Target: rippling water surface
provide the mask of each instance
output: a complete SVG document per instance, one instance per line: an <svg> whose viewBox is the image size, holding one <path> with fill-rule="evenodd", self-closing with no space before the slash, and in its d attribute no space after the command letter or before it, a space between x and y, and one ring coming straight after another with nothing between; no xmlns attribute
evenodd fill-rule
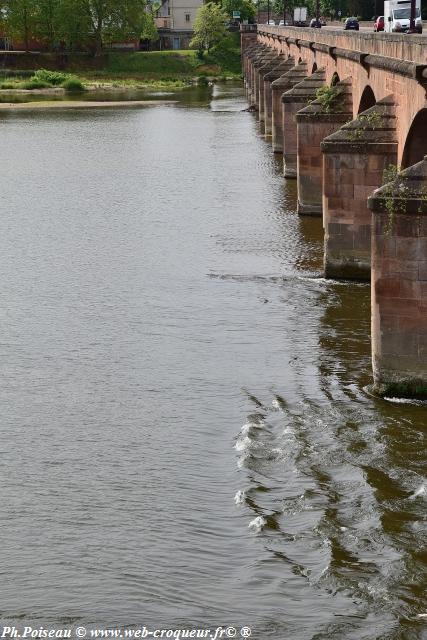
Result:
<svg viewBox="0 0 427 640"><path fill-rule="evenodd" d="M0 615L4 622L27 620L38 624L83 623L103 625L204 626L250 624L255 639L425 639L425 443L426 407L377 400L364 391L370 381L369 286L323 280L321 220L296 216L295 182L284 182L280 169L245 102L240 86L226 85L172 105L134 110L1 113L0 339L1 385Z"/></svg>

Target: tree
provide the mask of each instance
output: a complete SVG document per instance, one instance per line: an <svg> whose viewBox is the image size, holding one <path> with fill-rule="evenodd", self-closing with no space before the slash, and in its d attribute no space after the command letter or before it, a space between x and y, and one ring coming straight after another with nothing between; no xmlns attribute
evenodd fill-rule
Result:
<svg viewBox="0 0 427 640"><path fill-rule="evenodd" d="M221 7L211 2L202 6L198 9L194 23L194 35L189 45L201 51L205 50L209 51L213 45L218 44L226 35L226 24L228 20L227 16L224 12Z"/></svg>
<svg viewBox="0 0 427 640"><path fill-rule="evenodd" d="M35 35L41 39L47 42L49 49L52 50L57 39L60 24L59 11L61 0L36 0L35 5L35 23L34 25Z"/></svg>
<svg viewBox="0 0 427 640"><path fill-rule="evenodd" d="M153 14L146 12L145 14L143 27L141 33L141 39L145 40L154 41L158 40L158 33L156 25L154 21Z"/></svg>
<svg viewBox="0 0 427 640"><path fill-rule="evenodd" d="M57 12L57 22L56 37L58 41L63 41L69 50L76 50L87 44L91 28L90 22L86 13L83 12L80 0L60 0Z"/></svg>
<svg viewBox="0 0 427 640"><path fill-rule="evenodd" d="M91 45L95 53L101 53L104 42L124 39L155 38L156 32L152 15L146 11L146 0L0 0L1 15L3 16L7 33L24 43L27 51L31 39L36 38L48 44L51 50L57 42L63 41L71 48Z"/></svg>
<svg viewBox="0 0 427 640"><path fill-rule="evenodd" d="M63 0L65 11L65 31L68 35L68 39L76 37L76 25L80 25L80 41L92 40L95 55L101 54L104 42L121 39L140 38L144 28L146 19L146 14L145 10L146 4L145 0Z"/></svg>
<svg viewBox="0 0 427 640"><path fill-rule="evenodd" d="M256 7L252 0L222 0L222 6L225 13L231 18L234 11L240 11L240 20L251 20L255 17L256 13Z"/></svg>
<svg viewBox="0 0 427 640"><path fill-rule="evenodd" d="M35 0L4 0L2 9L3 9L4 20L8 35L15 37L23 42L26 51L29 51L29 42L35 31L36 19L36 4Z"/></svg>

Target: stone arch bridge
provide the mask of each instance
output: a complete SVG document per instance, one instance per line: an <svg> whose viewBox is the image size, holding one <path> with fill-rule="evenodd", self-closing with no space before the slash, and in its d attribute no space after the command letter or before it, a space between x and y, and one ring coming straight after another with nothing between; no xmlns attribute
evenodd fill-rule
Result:
<svg viewBox="0 0 427 640"><path fill-rule="evenodd" d="M427 41L423 36L350 32L341 30L247 25L241 27L243 70L248 99L258 114L262 129L276 153L283 154L284 177L298 180L298 213L302 215L322 215L325 233L324 267L327 278L372 279L372 346L375 387L381 393L427 397Z"/></svg>

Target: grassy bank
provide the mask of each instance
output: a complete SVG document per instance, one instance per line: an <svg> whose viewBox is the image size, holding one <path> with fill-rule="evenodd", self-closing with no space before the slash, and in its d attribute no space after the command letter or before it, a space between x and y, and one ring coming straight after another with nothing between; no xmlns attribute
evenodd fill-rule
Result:
<svg viewBox="0 0 427 640"><path fill-rule="evenodd" d="M198 78L208 77L223 78L235 78L241 76L240 45L238 34L230 34L222 44L199 57L197 50L138 52L111 52L103 57L102 66L94 68L84 64L84 58L69 56L67 73L58 74L63 77L61 82L51 82L54 73L49 75L41 69L28 78L18 77L19 73L14 77L0 78L0 88L9 89L39 89L62 86L67 90L67 82L72 91L73 86L78 90L77 81L81 84L80 90L94 86L123 87L142 87L179 88L188 85ZM43 65L43 58L41 54L38 62Z"/></svg>
<svg viewBox="0 0 427 640"><path fill-rule="evenodd" d="M224 43L200 57L196 50L166 51L143 52L127 53L110 53L107 63L102 73L113 75L132 75L149 78L157 78L161 77L172 78L215 75L235 77L241 75L240 45L235 38L230 36ZM94 72L99 74L99 70Z"/></svg>

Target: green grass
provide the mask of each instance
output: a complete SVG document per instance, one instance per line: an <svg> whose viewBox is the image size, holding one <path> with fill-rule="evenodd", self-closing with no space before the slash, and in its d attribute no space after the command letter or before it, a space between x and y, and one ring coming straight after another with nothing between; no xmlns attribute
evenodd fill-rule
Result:
<svg viewBox="0 0 427 640"><path fill-rule="evenodd" d="M0 82L0 89L7 90L13 90L18 88L16 81L13 78L11 81L5 82Z"/></svg>
<svg viewBox="0 0 427 640"><path fill-rule="evenodd" d="M111 73L129 73L149 76L153 74L164 77L180 75L185 76L194 75L198 66L202 63L198 58L195 51L189 50L187 51L137 52L133 53L111 53L108 57L108 61L104 71Z"/></svg>
<svg viewBox="0 0 427 640"><path fill-rule="evenodd" d="M111 75L144 77L149 80L160 79L171 80L185 77L204 76L240 76L241 72L240 43L235 36L237 34L230 34L222 43L200 58L195 50L164 51L125 53L110 53L105 68L101 71Z"/></svg>
<svg viewBox="0 0 427 640"><path fill-rule="evenodd" d="M51 88L52 86L51 84L43 80L38 80L37 78L33 78L29 80L21 83L19 83L18 88L30 90L39 89Z"/></svg>

